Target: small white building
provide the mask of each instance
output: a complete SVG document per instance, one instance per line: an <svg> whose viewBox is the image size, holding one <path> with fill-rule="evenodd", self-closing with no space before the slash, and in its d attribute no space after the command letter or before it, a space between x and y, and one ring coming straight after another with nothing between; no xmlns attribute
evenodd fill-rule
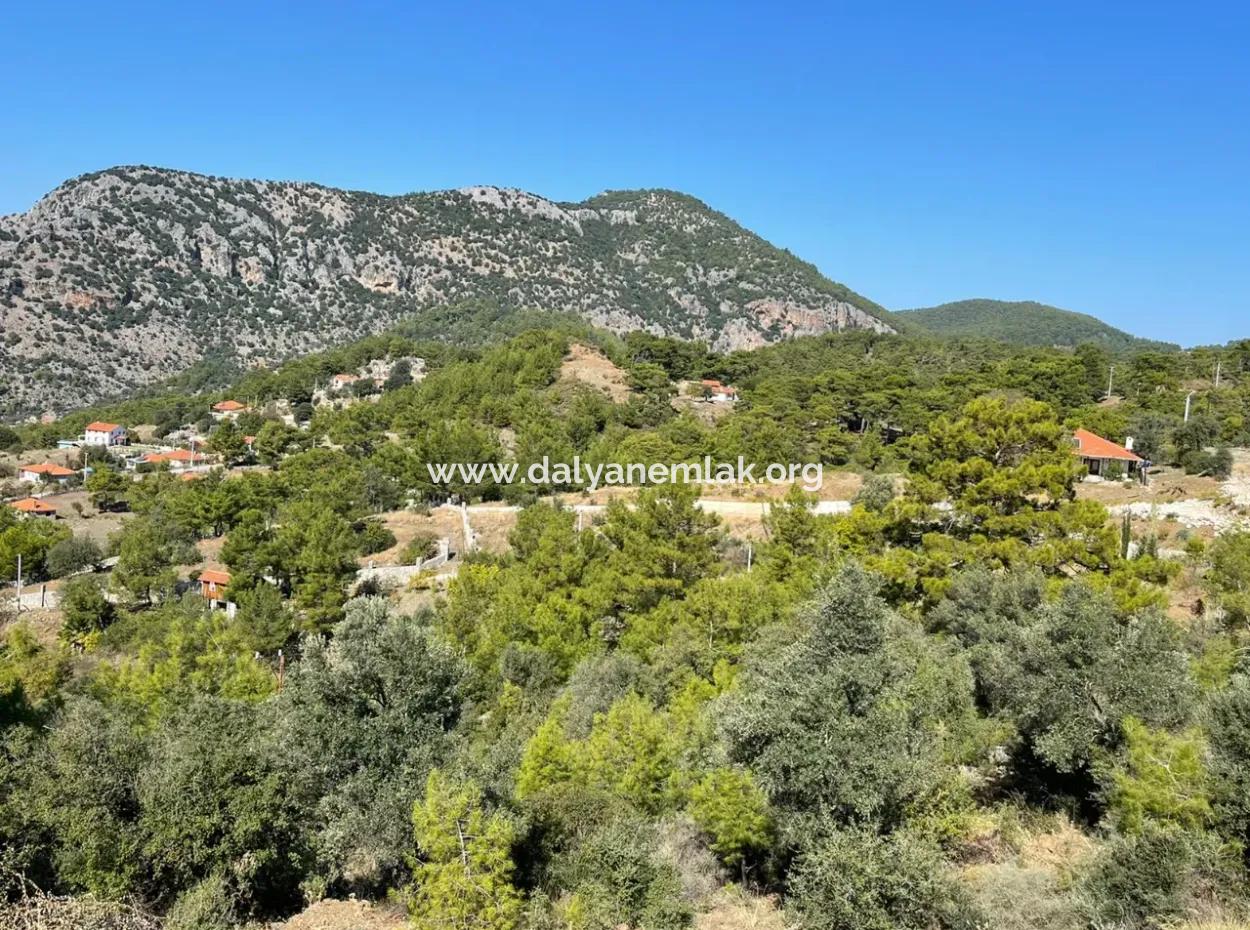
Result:
<svg viewBox="0 0 1250 930"><path fill-rule="evenodd" d="M94 421L86 426L83 439L84 443L91 446L111 447L126 444L127 436L125 428L118 424L99 421Z"/></svg>

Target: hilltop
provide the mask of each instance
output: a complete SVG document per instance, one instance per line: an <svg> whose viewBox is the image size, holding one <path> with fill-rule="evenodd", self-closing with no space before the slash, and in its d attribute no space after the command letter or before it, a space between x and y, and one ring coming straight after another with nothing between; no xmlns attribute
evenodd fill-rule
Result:
<svg viewBox="0 0 1250 930"><path fill-rule="evenodd" d="M569 205L517 190L484 186L390 197L305 183L235 180L149 167L117 167L67 181L25 213L0 218L0 416L69 408L168 378L209 357L243 366L262 365L379 331L444 306L483 300L505 309L533 308L577 315L598 327L703 340L719 350L749 348L792 336L850 329L893 330L886 311L690 196L663 190L617 191Z"/></svg>
<svg viewBox="0 0 1250 930"><path fill-rule="evenodd" d="M1095 317L1031 301L1004 301L988 299L971 299L900 312L902 319L934 334L961 337L984 337L1021 345L1070 347L1085 343L1096 343L1111 351L1175 350L1178 346L1137 337L1113 327Z"/></svg>

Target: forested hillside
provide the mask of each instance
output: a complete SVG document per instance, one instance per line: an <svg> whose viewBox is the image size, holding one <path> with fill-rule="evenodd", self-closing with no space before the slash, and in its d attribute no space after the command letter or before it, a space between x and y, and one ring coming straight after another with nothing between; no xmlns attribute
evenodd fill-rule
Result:
<svg viewBox="0 0 1250 930"><path fill-rule="evenodd" d="M223 358L241 366L265 364L380 331L440 307L479 299L512 309L534 307L577 315L601 327L703 339L724 350L753 346L788 336L858 328L890 330L886 311L690 196L666 190L608 192L577 204L559 204L523 191L481 187L391 197L302 183L232 180L156 168L119 167L69 180L24 213L0 219L0 416L60 411L168 378L207 358Z"/></svg>
<svg viewBox="0 0 1250 930"><path fill-rule="evenodd" d="M1160 534L1161 522L1114 516L1083 484L1070 433L1079 426L1134 445L1175 477L1216 489L1230 470L1229 447L1250 443L1250 341L1190 352L1141 354L1117 367L1118 396L1103 402L1108 353L869 333L813 337L731 354L641 332L618 336L567 320L473 348L394 331L241 378L226 391L155 394L0 433L23 462L92 419L202 430L218 466L189 481L162 464L127 473L114 453L90 452L83 490L81 512L51 521L0 508L0 574L11 576L20 551L28 584L52 583L62 595L57 611L0 617L0 921L92 899L134 909L165 930L264 926L325 897L400 902L412 927L500 930L800 926L813 930L1237 926L1250 915L1245 852L1250 835L1250 668L1246 667L1250 532L1234 505L1221 531ZM693 485L650 486L598 502L572 483L527 487L433 482L428 462L530 462L541 456L597 462L816 461L860 487L843 512L825 515L797 488L778 496L751 531L707 508ZM360 581L361 566L397 545L395 528L442 513L450 496L512 519L503 547L458 552L450 564L396 586ZM332 401L316 399L329 374L419 355L429 374L366 382ZM567 375L575 343L618 367L629 389L619 398ZM208 565L228 572L227 609L209 610L198 583ZM709 378L738 387L737 402L677 394L677 384ZM212 419L208 405L229 396L248 403L236 419ZM105 519L120 526L102 545L87 537ZM1092 486L1129 495L1135 486L1114 479ZM422 557L432 541L415 536L403 544Z"/></svg>
<svg viewBox="0 0 1250 930"><path fill-rule="evenodd" d="M1117 329L1092 316L1029 301L1014 302L982 299L955 302L902 312L905 321L932 333L967 338L990 338L1021 345L1074 347L1083 343L1095 344L1114 352L1176 349L1176 346L1140 338Z"/></svg>

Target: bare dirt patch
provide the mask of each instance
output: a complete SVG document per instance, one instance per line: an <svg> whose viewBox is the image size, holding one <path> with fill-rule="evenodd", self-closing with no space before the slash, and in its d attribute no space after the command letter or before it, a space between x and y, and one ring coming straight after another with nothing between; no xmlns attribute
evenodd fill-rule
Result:
<svg viewBox="0 0 1250 930"><path fill-rule="evenodd" d="M1143 486L1139 483L1112 481L1095 482L1083 481L1077 485L1077 498L1097 501L1107 506L1141 502L1164 502L1194 499L1215 500L1223 493L1219 480L1205 476L1187 475L1177 468L1160 468L1152 471L1149 484Z"/></svg>
<svg viewBox="0 0 1250 930"><path fill-rule="evenodd" d="M1250 450L1244 449L1233 450L1233 469L1230 478L1222 486L1223 493L1231 499L1235 505L1246 507L1250 507Z"/></svg>
<svg viewBox="0 0 1250 930"><path fill-rule="evenodd" d="M66 526L77 536L90 538L104 549L109 537L134 516L127 512L102 512L95 509L85 491L76 490L46 496L45 499L58 508L58 520L60 524Z"/></svg>
<svg viewBox="0 0 1250 930"><path fill-rule="evenodd" d="M559 374L559 381L581 383L602 391L615 403L624 403L631 393L628 375L596 348L579 343L574 343L562 363Z"/></svg>
<svg viewBox="0 0 1250 930"><path fill-rule="evenodd" d="M24 609L18 613L7 612L0 614L4 619L0 621L0 639L2 639L12 627L21 624L27 626L42 645L50 646L56 643L63 619L63 613L58 609Z"/></svg>

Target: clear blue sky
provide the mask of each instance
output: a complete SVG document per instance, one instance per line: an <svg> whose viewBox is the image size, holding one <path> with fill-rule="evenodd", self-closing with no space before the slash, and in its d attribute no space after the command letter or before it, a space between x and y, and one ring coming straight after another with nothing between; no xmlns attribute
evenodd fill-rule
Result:
<svg viewBox="0 0 1250 930"><path fill-rule="evenodd" d="M12 3L4 14L5 79L0 94L0 213L21 211L67 177L121 163L144 163L223 175L306 180L389 193L486 183L521 187L559 200L578 200L604 189L663 186L693 194L894 310L972 296L1039 300L1095 314L1135 333L1190 344L1250 335L1250 15L1242 4L1124 3L702 4L259 2L166 3Z"/></svg>

